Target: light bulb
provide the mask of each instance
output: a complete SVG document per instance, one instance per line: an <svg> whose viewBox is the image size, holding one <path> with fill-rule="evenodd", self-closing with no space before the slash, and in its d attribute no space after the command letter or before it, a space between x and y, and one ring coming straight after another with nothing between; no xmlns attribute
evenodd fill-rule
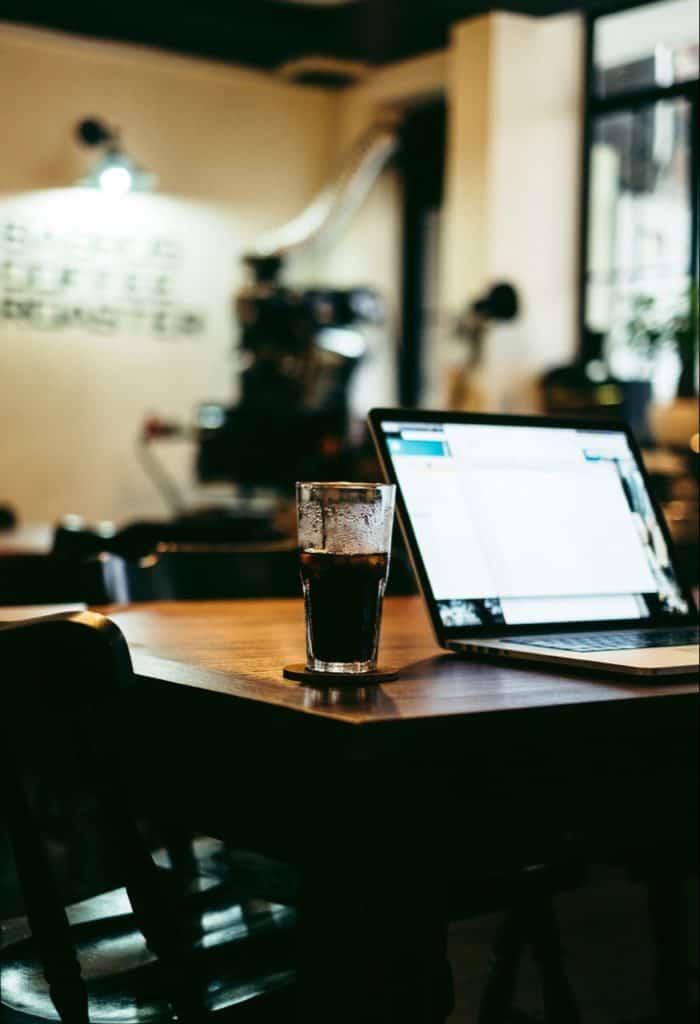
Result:
<svg viewBox="0 0 700 1024"><path fill-rule="evenodd" d="M129 192L132 186L132 176L128 169L122 166L112 166L104 169L99 175L99 185L102 191L109 195L116 196L124 195Z"/></svg>

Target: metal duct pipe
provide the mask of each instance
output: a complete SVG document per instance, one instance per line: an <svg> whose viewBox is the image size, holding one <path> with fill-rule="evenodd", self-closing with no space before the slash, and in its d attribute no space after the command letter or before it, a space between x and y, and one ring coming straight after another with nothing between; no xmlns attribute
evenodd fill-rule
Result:
<svg viewBox="0 0 700 1024"><path fill-rule="evenodd" d="M361 205L374 183L398 148L399 140L393 123L384 121L372 127L352 148L340 172L299 215L281 227L262 236L247 257L252 262L269 259L278 259L297 251L340 229Z"/></svg>

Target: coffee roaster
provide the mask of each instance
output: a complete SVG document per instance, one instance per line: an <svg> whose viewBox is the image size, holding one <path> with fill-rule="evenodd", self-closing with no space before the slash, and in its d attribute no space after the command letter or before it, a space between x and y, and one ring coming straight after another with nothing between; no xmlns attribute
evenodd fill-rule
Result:
<svg viewBox="0 0 700 1024"><path fill-rule="evenodd" d="M368 348L361 326L381 322L383 315L382 300L373 289L294 288L284 284L284 267L295 255L328 240L351 217L397 148L397 137L392 127L382 122L360 140L334 181L294 220L259 240L245 260L251 278L235 298L235 309L240 328L240 353L243 363L239 403L230 408L203 406L198 433L197 475L201 481L231 480L240 484L288 486L297 479L338 473L347 454L349 386L354 372Z"/></svg>
<svg viewBox="0 0 700 1024"><path fill-rule="evenodd" d="M343 455L348 431L348 395L351 378L367 347L359 325L380 322L383 308L377 294L369 289L338 290L319 288L297 291L267 278L268 265L251 261L255 280L237 296L237 311L242 330L240 346L243 363L240 400L234 407L215 410L209 405L201 408L197 473L201 481L230 480L249 485L286 485L303 476L315 476Z"/></svg>

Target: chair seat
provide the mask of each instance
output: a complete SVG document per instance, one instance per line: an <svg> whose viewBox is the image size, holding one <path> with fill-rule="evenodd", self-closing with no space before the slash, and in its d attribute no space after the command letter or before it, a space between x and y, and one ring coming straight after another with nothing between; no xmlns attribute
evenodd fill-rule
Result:
<svg viewBox="0 0 700 1024"><path fill-rule="evenodd" d="M192 963L208 1008L216 1013L247 1004L263 1006L270 1000L276 1001L285 990L291 994L294 910L260 900L231 905L223 891L218 901L208 892L206 904L187 917L192 934ZM134 921L125 890L120 888L66 908L89 997L90 1021L117 1024L170 1021L171 1016L158 967ZM6 942L1 955L3 1020L14 1023L58 1019L24 919L16 919L2 927Z"/></svg>

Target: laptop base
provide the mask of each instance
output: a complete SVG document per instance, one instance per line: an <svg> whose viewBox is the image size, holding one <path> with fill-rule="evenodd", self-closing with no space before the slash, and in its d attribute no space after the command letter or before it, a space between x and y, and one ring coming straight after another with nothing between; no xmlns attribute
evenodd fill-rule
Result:
<svg viewBox="0 0 700 1024"><path fill-rule="evenodd" d="M460 654L484 654L521 661L532 661L619 674L630 676L663 677L696 674L700 665L700 656L697 646L691 645L672 647L654 647L597 652L583 652L555 650L533 646L526 647L503 640L479 640L451 641L448 648Z"/></svg>

